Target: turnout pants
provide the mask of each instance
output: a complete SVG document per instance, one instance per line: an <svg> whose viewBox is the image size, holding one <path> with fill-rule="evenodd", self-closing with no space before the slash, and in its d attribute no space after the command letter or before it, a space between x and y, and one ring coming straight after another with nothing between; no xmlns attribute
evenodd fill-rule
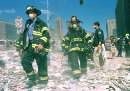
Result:
<svg viewBox="0 0 130 91"><path fill-rule="evenodd" d="M68 56L68 59L72 70L73 74L80 74L82 70L83 71L86 71L87 67L87 63L86 54L82 52L70 52Z"/></svg>
<svg viewBox="0 0 130 91"><path fill-rule="evenodd" d="M33 68L32 64L35 58L36 60L36 61L38 69L38 75L40 80L48 80L48 70L47 65L48 67L47 59L47 55L44 55L37 53L36 54L34 50L30 45L28 49L27 47L27 49L23 51L21 65L22 63L23 68L26 73L28 78L30 79L28 80L32 80L35 81L36 79L36 75Z"/></svg>

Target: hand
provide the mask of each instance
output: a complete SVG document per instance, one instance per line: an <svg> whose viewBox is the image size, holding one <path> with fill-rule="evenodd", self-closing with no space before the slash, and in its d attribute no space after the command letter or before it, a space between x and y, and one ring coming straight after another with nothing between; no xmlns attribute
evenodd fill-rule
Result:
<svg viewBox="0 0 130 91"><path fill-rule="evenodd" d="M101 49L101 45L98 45L98 49Z"/></svg>
<svg viewBox="0 0 130 91"><path fill-rule="evenodd" d="M95 49L96 53L99 53L101 49L101 45L98 45Z"/></svg>
<svg viewBox="0 0 130 91"><path fill-rule="evenodd" d="M43 45L40 44L36 47L40 50L44 48Z"/></svg>
<svg viewBox="0 0 130 91"><path fill-rule="evenodd" d="M98 51L98 46L94 48L94 52L97 53L98 53L99 49Z"/></svg>

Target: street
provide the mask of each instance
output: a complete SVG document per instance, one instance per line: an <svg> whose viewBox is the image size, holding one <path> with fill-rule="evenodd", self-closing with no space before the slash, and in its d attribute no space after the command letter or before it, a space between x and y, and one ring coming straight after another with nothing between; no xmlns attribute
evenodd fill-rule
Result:
<svg viewBox="0 0 130 91"><path fill-rule="evenodd" d="M48 84L44 86L42 85L37 85L30 89L26 89L25 86L26 76L24 72L20 63L20 58L15 50L11 50L7 51L0 51L0 78L0 91L130 91L127 89L129 85L130 87L130 83L128 83L128 71L127 71L124 69L128 67L124 65L130 63L130 58L116 57L113 59L107 59L104 67L103 70L97 70L94 65L93 61L88 61L88 68L87 74L83 74L79 80L74 80L71 76L71 70L68 65L67 62L67 57L64 56L62 52L50 52L49 57L49 68L48 66L49 74L49 80ZM34 68L38 68L36 66L36 65L35 61L33 64ZM37 69L35 70L37 73Z"/></svg>

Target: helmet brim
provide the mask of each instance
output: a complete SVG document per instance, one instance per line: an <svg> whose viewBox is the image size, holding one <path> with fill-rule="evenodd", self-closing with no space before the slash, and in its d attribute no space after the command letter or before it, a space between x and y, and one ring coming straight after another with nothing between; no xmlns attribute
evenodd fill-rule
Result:
<svg viewBox="0 0 130 91"><path fill-rule="evenodd" d="M41 16L41 11L37 9L29 9L31 10L27 10L26 13L28 15L31 13L36 13L38 17L40 14Z"/></svg>

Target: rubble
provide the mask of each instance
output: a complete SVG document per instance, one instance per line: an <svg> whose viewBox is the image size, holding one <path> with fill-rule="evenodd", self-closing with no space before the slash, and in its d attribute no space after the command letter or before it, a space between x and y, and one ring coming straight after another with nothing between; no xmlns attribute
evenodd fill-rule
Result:
<svg viewBox="0 0 130 91"><path fill-rule="evenodd" d="M15 50L11 50L9 51L0 51L0 57L5 66L4 68L0 68L0 91L43 91L128 91L128 88L130 84L129 81L130 81L129 76L130 78L130 73L127 71L119 68L122 67L123 61L126 63L125 58L121 58L123 59L121 61L120 58L115 58L114 61L113 61L109 59L105 65L104 69L102 70L98 70L93 67L94 65L92 61L89 61L88 66L90 63L90 67L89 65L88 68L87 74L83 74L79 80L74 80L71 76L71 70L67 64L67 57L64 56L62 52L53 52L49 53L49 55L50 63L48 68L49 72L49 81L47 85L43 86L36 85L31 89L26 89L25 87L26 75L23 70L20 63L20 58ZM33 66L36 68L36 63L34 62Z"/></svg>

